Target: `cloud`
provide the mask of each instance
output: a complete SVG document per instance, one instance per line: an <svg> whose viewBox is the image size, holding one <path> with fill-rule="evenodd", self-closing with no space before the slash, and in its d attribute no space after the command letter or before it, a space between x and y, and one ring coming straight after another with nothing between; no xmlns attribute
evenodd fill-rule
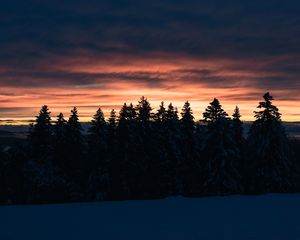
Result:
<svg viewBox="0 0 300 240"><path fill-rule="evenodd" d="M299 1L234 1L196 1L192 0L184 1L175 0L169 1L132 1L128 0L108 1L83 1L75 0L71 2L53 0L34 1L13 0L0 3L1 23L0 36L0 118L20 115L29 117L44 103L53 105L55 111L67 111L66 107L71 105L86 106L84 115L92 112L91 106L97 106L100 101L106 106L118 106L125 101L135 101L141 95L146 95L157 104L160 98L178 103L187 99L199 102L195 106L197 113L214 96L221 97L227 104L243 103L249 116L255 102L265 90L274 92L282 104L296 104L296 107L282 108L289 115L300 105L297 91L300 87L300 48L299 15L300 5ZM10 112L7 108L21 107Z"/></svg>

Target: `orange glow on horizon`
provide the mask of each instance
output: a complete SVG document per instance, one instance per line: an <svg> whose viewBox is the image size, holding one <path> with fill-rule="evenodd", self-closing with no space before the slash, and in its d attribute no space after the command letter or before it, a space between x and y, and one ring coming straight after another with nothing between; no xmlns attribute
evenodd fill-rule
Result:
<svg viewBox="0 0 300 240"><path fill-rule="evenodd" d="M139 57L127 56L106 56L102 58L90 56L74 58L68 58L60 59L55 62L42 65L41 69L47 73L57 73L74 74L78 78L66 84L63 80L55 84L51 84L55 77L48 77L45 83L38 79L34 79L32 86L21 85L17 86L1 86L0 95L0 120L11 119L19 123L34 119L41 106L45 104L49 106L54 121L58 112L63 112L67 119L70 109L74 106L78 106L80 121L89 121L100 105L107 117L112 107L118 112L124 102L136 104L142 95L146 96L155 110L163 100L168 105L170 101L180 111L185 101L190 101L196 120L202 119L202 113L214 97L218 98L226 112L231 115L235 106L239 105L244 121L253 120L253 112L266 91L270 91L275 99L274 104L279 107L283 121L300 121L300 97L298 93L298 89L285 87L281 88L277 87L273 89L271 84L262 84L265 77L277 76L275 72L270 73L263 67L267 64L273 64L274 60L267 60L259 61L252 59L242 61L229 59L199 59L184 55L165 55L157 53L148 56ZM82 75L79 79L76 74ZM4 68L0 70L6 72Z"/></svg>

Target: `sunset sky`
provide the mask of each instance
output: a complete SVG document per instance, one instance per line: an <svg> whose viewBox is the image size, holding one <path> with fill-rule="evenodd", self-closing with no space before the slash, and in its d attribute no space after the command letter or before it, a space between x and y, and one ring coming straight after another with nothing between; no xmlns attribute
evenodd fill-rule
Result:
<svg viewBox="0 0 300 240"><path fill-rule="evenodd" d="M239 106L244 120L253 120L253 112L264 93L270 91L286 121L300 121L300 1L263 1L259 0L245 1L195 1L189 0L155 1L101 1L13 0L0 2L0 118L2 124L12 120L17 122L33 118L43 104L48 104L54 118L61 110L67 117L72 106L78 107L81 120L88 121L100 105L106 114L114 107L117 111L124 102L131 102L135 104L142 95L146 96L155 109L161 101L171 102L180 109L186 100L190 101L196 119L200 119L205 108L214 97L218 98L227 112L231 115L236 104Z"/></svg>

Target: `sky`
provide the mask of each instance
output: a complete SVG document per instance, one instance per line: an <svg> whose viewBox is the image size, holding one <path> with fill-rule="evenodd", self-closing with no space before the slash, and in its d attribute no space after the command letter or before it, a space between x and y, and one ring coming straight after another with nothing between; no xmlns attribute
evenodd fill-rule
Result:
<svg viewBox="0 0 300 240"><path fill-rule="evenodd" d="M300 1L279 1L244 0L234 1L214 0L208 1L178 0L166 1L117 1L93 0L85 1L12 0L0 2L0 118L2 124L10 122L18 123L35 117L42 105L47 104L51 110L53 119L61 111L68 117L71 108L77 105L81 121L88 121L100 106L107 115L112 108L118 111L124 102L136 104L139 98L143 95L147 97L155 111L161 101L171 102L180 110L186 100L190 101L196 119L202 119L202 113L214 97L218 98L226 111L231 115L235 106L239 106L244 120L253 120L253 113L265 92L270 91L275 99L274 104L278 106L285 121L300 121Z"/></svg>

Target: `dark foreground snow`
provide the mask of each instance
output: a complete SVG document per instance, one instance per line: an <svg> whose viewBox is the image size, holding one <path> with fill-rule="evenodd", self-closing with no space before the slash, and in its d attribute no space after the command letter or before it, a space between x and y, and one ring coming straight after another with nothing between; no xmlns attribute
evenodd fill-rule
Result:
<svg viewBox="0 0 300 240"><path fill-rule="evenodd" d="M228 239L232 240L263 239L300 239L300 195L281 195L247 196L214 197L208 198L171 198L163 200L134 201L51 205L29 206L0 206L0 240L17 240L21 239L36 240L73 240L82 239L86 240L93 239L139 240L178 239L182 240L197 239Z"/></svg>

